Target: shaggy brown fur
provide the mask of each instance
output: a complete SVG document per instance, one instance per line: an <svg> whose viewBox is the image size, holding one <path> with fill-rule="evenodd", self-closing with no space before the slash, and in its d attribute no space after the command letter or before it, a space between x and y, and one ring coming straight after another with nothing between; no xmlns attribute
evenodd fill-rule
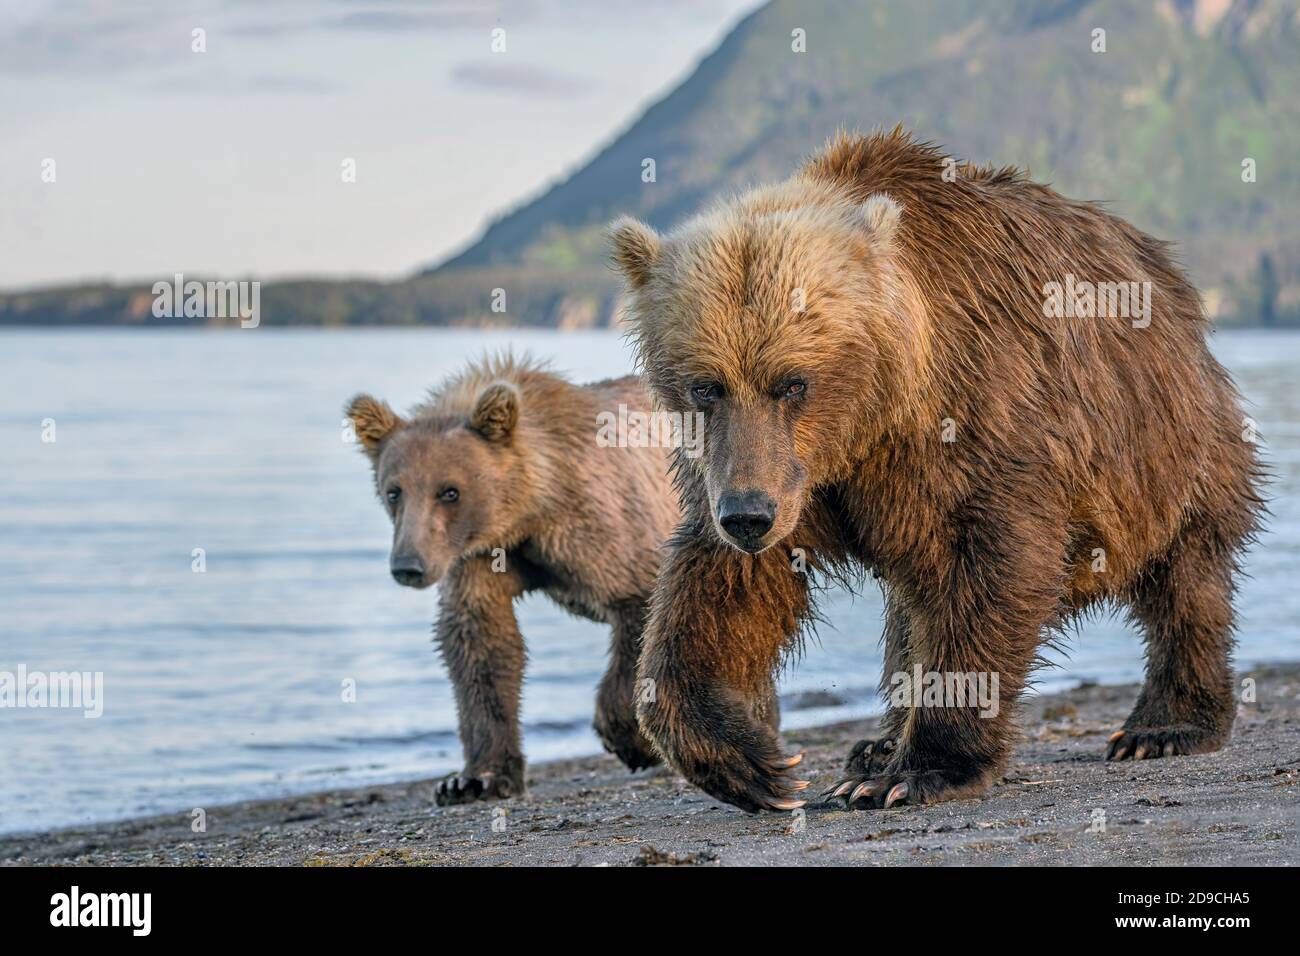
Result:
<svg viewBox="0 0 1300 956"><path fill-rule="evenodd" d="M1235 559L1256 529L1258 468L1232 381L1208 351L1199 297L1160 243L1091 203L1071 201L1013 171L958 165L956 181L945 181L942 152L899 131L840 137L791 181L741 195L664 237L626 218L613 226L615 255L632 291L628 318L655 398L671 409L706 412L704 457L675 462L685 510L653 600L640 674L657 682L657 698L639 707L641 726L672 764L709 794L747 809L797 807L802 788L760 711L778 668L811 619L810 578L874 570L886 587L885 681L897 672L997 673L1001 711L990 720L971 707L891 708L886 739L853 748L846 778L830 790L854 806L925 802L981 793L998 777L1013 739L1015 704L1045 639L1078 614L1103 602L1125 607L1146 632L1147 685L1107 756L1145 758L1216 750L1228 739L1235 709L1230 661ZM1046 289L1071 274L1080 282L1151 282L1151 321L1048 315Z"/></svg>
<svg viewBox="0 0 1300 956"><path fill-rule="evenodd" d="M634 770L659 760L636 726L633 683L648 599L654 585L664 542L681 515L668 476L667 449L598 446L597 415L619 409L649 410L649 399L634 377L577 387L535 365L506 358L476 364L438 389L405 420L369 395L354 398L347 412L374 468L377 490L395 523L391 568L398 582L422 588L440 581L441 601L435 636L455 687L465 770L442 784L439 803L522 794L525 782L518 715L526 649L513 612L514 599L537 589L576 615L613 626L611 661L597 693L595 727L605 746Z"/></svg>

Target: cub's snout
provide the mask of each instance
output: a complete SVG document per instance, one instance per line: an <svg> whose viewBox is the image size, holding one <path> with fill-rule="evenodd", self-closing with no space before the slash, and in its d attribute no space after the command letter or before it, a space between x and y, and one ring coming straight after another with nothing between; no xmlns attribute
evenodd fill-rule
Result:
<svg viewBox="0 0 1300 956"><path fill-rule="evenodd" d="M395 581L404 586L419 588L427 587L431 582L427 578L427 570L424 560L417 554L395 555L390 558L390 571Z"/></svg>

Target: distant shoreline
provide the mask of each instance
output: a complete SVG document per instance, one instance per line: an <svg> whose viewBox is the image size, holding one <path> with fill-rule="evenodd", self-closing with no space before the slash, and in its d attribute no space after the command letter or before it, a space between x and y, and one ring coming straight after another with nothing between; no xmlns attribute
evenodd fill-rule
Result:
<svg viewBox="0 0 1300 956"><path fill-rule="evenodd" d="M801 817L785 813L750 816L714 801L663 768L630 776L611 756L559 760L530 767L528 797L515 801L436 808L433 798L437 780L344 789L206 808L206 832L194 833L188 812L0 837L0 865L717 865L917 864L1052 865L1296 865L1300 855L1300 663L1257 666L1238 675L1256 680L1256 700L1241 705L1231 742L1220 754L1109 764L1101 760L1107 735L1121 723L1136 697L1137 685L1090 685L1029 700L1022 721L1024 735L1002 779L985 798L902 810L853 812L811 805ZM856 721L787 732L787 744L808 754L804 765L815 790L831 783L852 741L872 733L875 721Z"/></svg>
<svg viewBox="0 0 1300 956"><path fill-rule="evenodd" d="M166 276L154 283L124 284L101 283L0 291L0 328L107 327L181 328L240 327L234 310L214 307L220 301L232 305L236 291L242 301L255 300L259 327L377 327L576 330L618 328L626 291L620 277L601 263L562 270L517 265L485 266L441 270L396 280L340 279L215 280L202 274ZM1212 289L1201 288L1216 327L1300 329L1300 308L1289 305L1275 307L1271 324L1258 321L1264 313L1249 295L1224 296Z"/></svg>

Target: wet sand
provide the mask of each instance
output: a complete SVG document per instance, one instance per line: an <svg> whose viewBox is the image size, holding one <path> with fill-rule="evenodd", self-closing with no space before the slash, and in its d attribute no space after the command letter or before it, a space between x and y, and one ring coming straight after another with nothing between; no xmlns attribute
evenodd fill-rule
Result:
<svg viewBox="0 0 1300 956"><path fill-rule="evenodd" d="M1300 663L1239 672L1256 680L1256 701L1241 704L1231 743L1219 754L1108 764L1102 760L1108 735L1119 727L1136 698L1137 686L1090 686L1030 700L1023 715L1024 737L1002 780L983 798L930 806L851 812L813 802L801 813L749 815L714 801L663 768L631 775L608 755L531 766L527 798L444 808L434 806L435 780L335 791L207 808L207 832L193 833L189 812L33 834L0 836L0 865L292 865L325 866L413 865L1134 865L1294 865L1300 862ZM873 735L874 721L858 721L786 733L789 751L802 750L814 793L833 783L854 740Z"/></svg>

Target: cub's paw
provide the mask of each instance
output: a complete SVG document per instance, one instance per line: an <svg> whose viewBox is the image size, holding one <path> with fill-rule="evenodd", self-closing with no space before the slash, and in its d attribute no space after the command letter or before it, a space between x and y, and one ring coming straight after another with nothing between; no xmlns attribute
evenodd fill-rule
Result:
<svg viewBox="0 0 1300 956"><path fill-rule="evenodd" d="M628 714L630 721L614 718L605 713L598 712L593 727L601 740L605 750L617 756L620 761L632 771L655 766L661 763L661 758L637 726L634 716Z"/></svg>
<svg viewBox="0 0 1300 956"><path fill-rule="evenodd" d="M1130 758L1135 760L1152 759L1168 756L1210 753L1219 750L1225 741L1223 735L1201 728L1185 727L1155 728L1142 727L1120 730L1111 735L1106 756L1106 761L1120 761Z"/></svg>
<svg viewBox="0 0 1300 956"><path fill-rule="evenodd" d="M508 776L488 771L473 775L464 773L450 775L441 782L435 794L435 801L438 806L447 806L494 799L506 799L523 793L523 788L511 780Z"/></svg>
<svg viewBox="0 0 1300 956"><path fill-rule="evenodd" d="M852 773L825 792L824 796L828 801L843 800L847 809L879 808L886 809L896 806L928 804L980 795L989 786L983 777L958 781L942 771L901 771L869 774Z"/></svg>

